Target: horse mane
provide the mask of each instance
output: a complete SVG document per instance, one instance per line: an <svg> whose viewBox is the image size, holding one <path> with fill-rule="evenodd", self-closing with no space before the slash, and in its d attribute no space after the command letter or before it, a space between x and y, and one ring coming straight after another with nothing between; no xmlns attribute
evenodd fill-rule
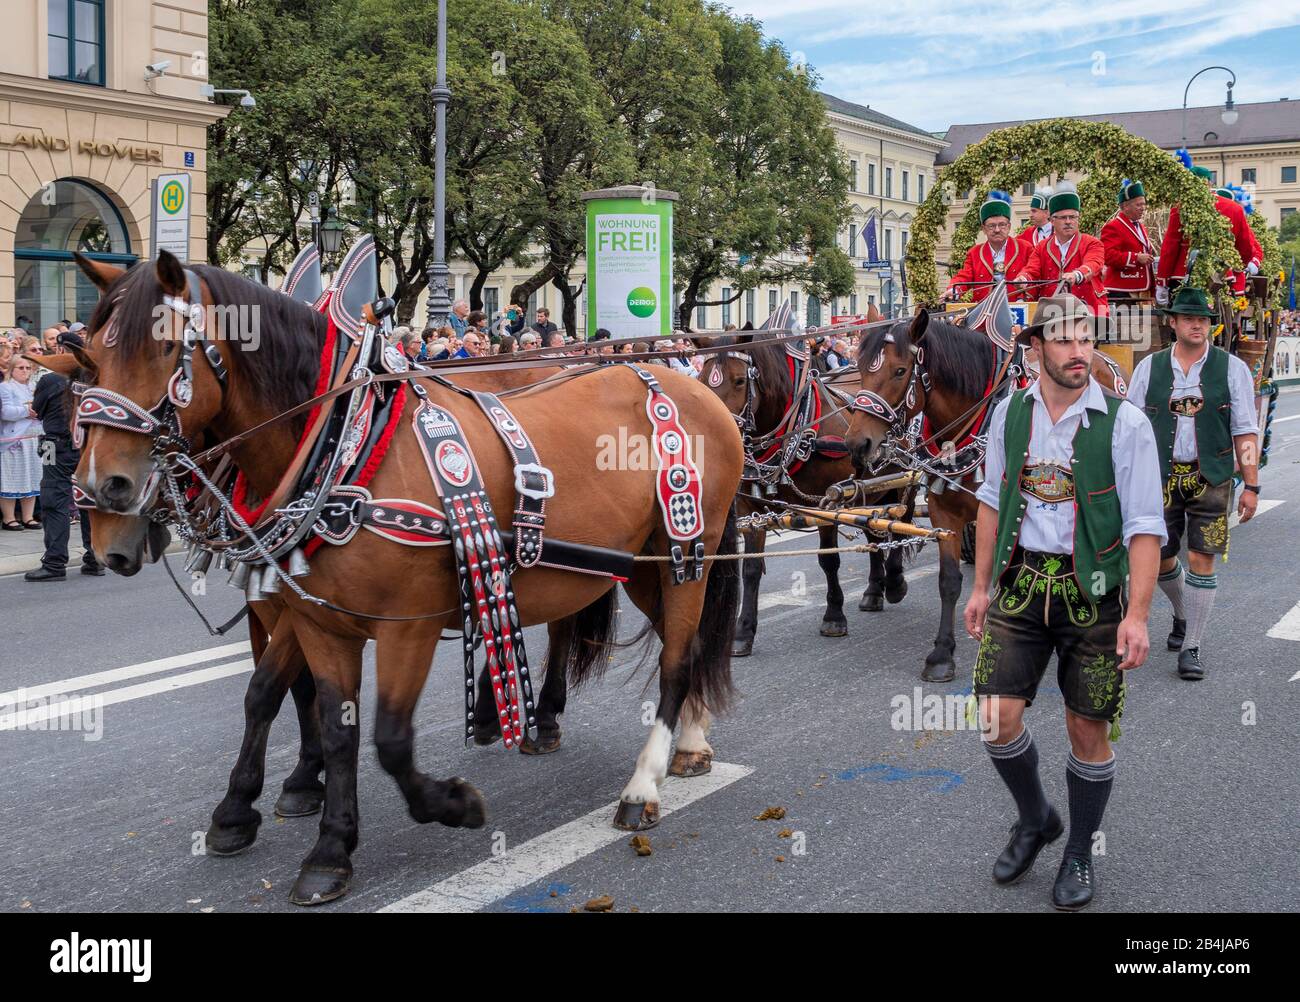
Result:
<svg viewBox="0 0 1300 1002"><path fill-rule="evenodd" d="M923 341L924 365L934 382L970 399L977 399L983 396L994 373L995 361L989 340L984 334L931 315ZM858 362L873 359L884 348L889 337L905 348L910 346L911 319L903 319L889 326L872 329L860 340Z"/></svg>
<svg viewBox="0 0 1300 1002"><path fill-rule="evenodd" d="M772 394L782 400L794 391L784 346L779 344L765 344L750 348L744 342L736 345L737 350L748 353L758 373L758 384L764 394Z"/></svg>
<svg viewBox="0 0 1300 1002"><path fill-rule="evenodd" d="M325 315L281 293L225 269L209 265L188 265L208 287L215 307L248 307L256 319L258 333L256 364L240 364L252 361L251 352L237 351L232 353L242 379L248 380L252 392L278 410L286 410L310 396L316 384L328 322ZM164 293L153 267L144 261L131 268L105 291L92 314L90 326L97 333L112 316L117 335L117 350L132 355L143 355L156 341L152 334L156 321L155 309L161 304Z"/></svg>

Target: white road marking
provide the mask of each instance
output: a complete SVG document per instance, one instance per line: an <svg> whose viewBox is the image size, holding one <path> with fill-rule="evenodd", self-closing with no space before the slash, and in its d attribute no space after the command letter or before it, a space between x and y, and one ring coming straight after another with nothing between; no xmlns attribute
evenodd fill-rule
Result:
<svg viewBox="0 0 1300 1002"><path fill-rule="evenodd" d="M613 827L611 821L618 802L613 802L584 816L521 844L500 856L491 858L380 909L384 912L472 912L480 910L610 844L630 838L629 834ZM751 774L753 770L746 766L715 762L710 773L700 777L688 779L668 777L661 788L661 816L666 816Z"/></svg>
<svg viewBox="0 0 1300 1002"><path fill-rule="evenodd" d="M1273 418L1273 424L1278 424L1300 419L1300 414L1296 415L1293 415L1281 418Z"/></svg>
<svg viewBox="0 0 1300 1002"><path fill-rule="evenodd" d="M88 695L77 694L78 698L54 701L45 705L26 709L15 709L0 716L0 730L21 730L46 720L83 713L88 704L100 707L139 699L155 694L192 686L251 671L255 664L251 658L225 665L211 667L122 688Z"/></svg>
<svg viewBox="0 0 1300 1002"><path fill-rule="evenodd" d="M1300 603L1296 603L1266 634L1271 638L1296 641L1300 641Z"/></svg>
<svg viewBox="0 0 1300 1002"><path fill-rule="evenodd" d="M158 673L198 663L246 653L251 650L250 644L245 641L140 663L123 667L0 693L0 705L23 699L31 700L53 695L81 692L90 688L141 676Z"/></svg>
<svg viewBox="0 0 1300 1002"><path fill-rule="evenodd" d="M1268 500L1262 499L1258 501L1254 519L1260 516L1284 503L1284 500ZM1229 522L1229 528L1237 527L1240 523L1239 518L1235 511L1230 515Z"/></svg>

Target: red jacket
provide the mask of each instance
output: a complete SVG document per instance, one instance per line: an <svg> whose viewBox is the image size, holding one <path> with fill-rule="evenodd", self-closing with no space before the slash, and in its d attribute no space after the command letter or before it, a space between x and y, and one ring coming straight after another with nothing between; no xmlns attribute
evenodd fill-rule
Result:
<svg viewBox="0 0 1300 1002"><path fill-rule="evenodd" d="M969 287L965 283L990 283L995 281L996 274L990 245L985 240L969 249L962 267L949 283L949 287L957 297L971 291L975 302L981 301L991 293L993 286L986 284L974 284ZM1003 266L1005 279L1009 280L1018 276L1027 263L1031 252L1020 241L1009 238L1005 244ZM1008 286L1009 299L1019 298L1020 294L1013 286Z"/></svg>
<svg viewBox="0 0 1300 1002"><path fill-rule="evenodd" d="M1187 271L1186 261L1190 247L1181 229L1179 206L1175 204L1171 210L1167 228L1161 249L1157 279L1160 285L1166 285L1171 278L1185 279ZM1262 264L1262 250L1250 226L1243 208L1233 200L1216 196L1215 209L1228 219L1232 228L1235 247L1245 267L1254 262L1257 268ZM1239 294L1245 291L1245 272L1233 272L1234 289Z"/></svg>
<svg viewBox="0 0 1300 1002"><path fill-rule="evenodd" d="M1103 277L1105 288L1112 291L1138 292L1151 291L1154 287L1154 271L1152 262L1141 264L1136 259L1136 254L1145 253L1155 257L1156 251L1144 226L1140 221L1135 223L1118 211L1103 227L1100 238L1105 250L1105 271Z"/></svg>
<svg viewBox="0 0 1300 1002"><path fill-rule="evenodd" d="M1025 244L1027 248L1031 251L1041 243L1045 239L1041 234L1039 228L1032 221L1014 237Z"/></svg>
<svg viewBox="0 0 1300 1002"><path fill-rule="evenodd" d="M1108 315L1108 300L1102 278L1105 256L1105 250L1100 240L1085 233L1078 233L1070 244L1067 260L1063 262L1059 259L1059 249L1054 235L1043 241L1035 248L1019 278L1034 283L1024 286L1024 298L1035 301L1042 297L1052 295L1062 274L1082 270L1085 280L1069 287L1068 291L1088 304L1097 315Z"/></svg>

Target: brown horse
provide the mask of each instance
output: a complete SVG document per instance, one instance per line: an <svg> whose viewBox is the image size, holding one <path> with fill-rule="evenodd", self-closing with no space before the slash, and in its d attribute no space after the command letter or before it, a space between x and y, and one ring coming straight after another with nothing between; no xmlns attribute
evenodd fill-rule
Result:
<svg viewBox="0 0 1300 1002"><path fill-rule="evenodd" d="M868 468L882 456L894 417L923 413L940 444L980 430L984 413L982 403L1000 368L992 343L985 335L928 314L922 307L914 318L868 332L860 342L858 360L861 388L880 402L865 409L855 409L845 441L857 462ZM940 545L939 591L942 605L939 629L921 675L924 682L952 681L956 673L954 624L955 608L962 589L961 540L963 527L975 520L979 504L975 495L977 473L982 473L982 458L968 473L955 469L942 458L927 463L932 471L946 475L951 483L932 475L927 491L929 517L934 527L954 530ZM1101 352L1095 352L1092 373L1104 386L1114 389L1114 371Z"/></svg>
<svg viewBox="0 0 1300 1002"><path fill-rule="evenodd" d="M784 347L776 343L750 347L755 334L745 333L727 341L711 338L710 345L733 344L736 351L709 355L700 374L700 381L712 389L742 425L742 433L759 440L777 430L789 413L795 391ZM756 482L738 501L738 510L745 514L772 509L763 502L768 495L787 503L815 506L830 485L855 476L854 464L847 452L816 451L789 476L790 483L780 483L771 496ZM758 594L764 570L765 531L744 530L745 553L757 555L742 562L744 588L733 656L750 656L758 623ZM886 553L870 552L870 576L858 607L864 611L882 611L885 602L900 603L907 593L901 548ZM822 637L847 637L848 623L843 610L844 595L839 580L840 554L820 553L817 561L826 579L826 607L820 630ZM848 430L850 414L841 398L827 385L836 383L835 375L818 380L812 385L824 417L817 432L821 439L841 442ZM819 549L835 548L839 529L828 524L818 530ZM850 393L857 390L856 370L843 369L853 380L843 388ZM896 501L895 494L883 495L876 502Z"/></svg>
<svg viewBox="0 0 1300 1002"><path fill-rule="evenodd" d="M443 627L459 623L459 586L450 547L416 551L363 532L345 546L322 548L311 561L310 592L334 605L391 617L426 617L399 621L335 612L286 592L245 701L246 734L226 797L214 812L208 843L215 851L236 852L252 843L261 816L251 806L260 785L265 732L304 659L312 674L326 776L320 836L303 864L290 900L306 905L346 894L358 832L356 801L357 719L362 647L369 638L377 642L378 701L375 738L381 764L399 783L413 818L456 826L481 826L486 815L480 794L461 779L435 781L416 770L411 717ZM547 504L547 533L557 539L650 556L667 554L669 539L657 501L655 469L600 469L601 435L649 433L645 384L622 365L511 398L510 407L562 487ZM622 796L615 823L637 830L658 819L659 785L668 769L674 726L684 723L676 754L689 771L703 771L712 753L704 737L708 711L720 708L731 690L729 655L738 581L728 562L708 563L704 577L673 586L667 563L638 563L624 588L654 624L661 641L659 714ZM241 352L239 342L215 342L229 379L224 388L200 354L195 354L192 402L178 414L182 434L194 441L203 431L221 443L312 397L327 321L312 309L220 269L196 266L205 306L255 308L260 319L260 349ZM103 292L90 327L96 333L113 324L113 344L98 336L78 360L98 386L148 409L164 398L177 366L183 321L163 300L182 301L189 282L178 261L163 252L156 263L124 273L103 264L80 263ZM742 447L731 415L707 389L673 373L656 373L689 438L709 442L708 456L701 457L703 542L707 556L735 543L729 509L742 472ZM77 478L101 511L134 516L147 508L146 487L157 470L151 437L96 424L88 428ZM511 578L523 625L552 622L589 607L613 588L610 579L538 566L519 571ZM474 403L436 381L421 379L430 402L456 417L478 462L487 493L500 512L515 500L513 471L492 425ZM275 423L231 452L255 499L270 497L294 454L304 420ZM402 497L440 508L415 432L404 419L371 485L376 496ZM119 574L138 571L148 533L129 520L104 520L91 512L96 551Z"/></svg>

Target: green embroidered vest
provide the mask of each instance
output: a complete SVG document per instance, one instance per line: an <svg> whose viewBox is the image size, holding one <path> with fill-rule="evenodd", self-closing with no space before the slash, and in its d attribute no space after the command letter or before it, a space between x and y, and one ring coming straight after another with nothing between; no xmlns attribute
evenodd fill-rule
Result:
<svg viewBox="0 0 1300 1002"><path fill-rule="evenodd" d="M1212 345L1200 373L1200 389L1205 402L1194 416L1196 439L1200 472L1206 481L1216 486L1230 479L1234 472L1234 452L1231 431L1231 401L1228 384L1228 353ZM1162 480L1167 481L1171 474L1177 417L1169 407L1173 392L1172 347L1152 355L1144 410L1153 427L1161 464Z"/></svg>
<svg viewBox="0 0 1300 1002"><path fill-rule="evenodd" d="M1075 530L1073 544L1074 572L1081 591L1095 601L1123 583L1128 573L1128 553L1122 542L1123 517L1117 492L1111 444L1116 416L1123 400L1107 393L1105 414L1089 409L1086 429L1081 421L1072 443L1071 471L1074 479ZM1007 568L1019 537L1028 502L1020 488L1021 478L1028 459L1034 403L1024 389L1012 395L1007 411L1004 436L1007 465L999 495L998 528L994 556L994 580Z"/></svg>

